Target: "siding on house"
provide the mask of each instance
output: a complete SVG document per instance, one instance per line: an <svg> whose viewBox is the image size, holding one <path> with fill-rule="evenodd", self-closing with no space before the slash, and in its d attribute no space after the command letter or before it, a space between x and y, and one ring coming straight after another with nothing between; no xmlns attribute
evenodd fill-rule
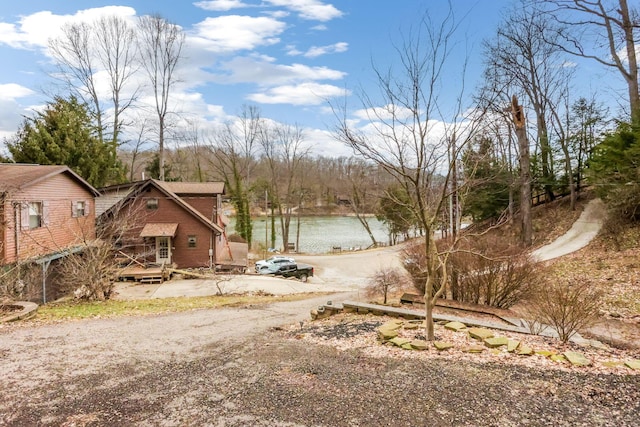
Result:
<svg viewBox="0 0 640 427"><path fill-rule="evenodd" d="M1 262L7 264L53 253L75 246L87 240L95 239L95 210L94 197L95 191L91 186L80 184L73 174L65 172L66 168L61 168L59 173L49 176L23 188L3 189L2 218L2 243ZM43 207L41 227L30 229L28 225L28 207L30 202L41 202ZM85 216L74 217L73 205L79 201L85 202ZM43 166L33 166L35 172L39 168L47 168Z"/></svg>
<svg viewBox="0 0 640 427"><path fill-rule="evenodd" d="M134 243L133 253L143 253L156 246L153 238L144 239L148 243L144 244L138 236L146 223L178 223L176 234L172 241L172 261L180 268L188 268L209 267L211 262L215 264L215 257L209 258L209 248L215 255L215 244L217 240L213 229L195 217L193 213L183 207L174 199L150 185L147 190L131 201L131 209L127 209L117 213L116 215L126 215L130 212L135 212L135 220L136 226L132 228L129 234L130 242ZM146 209L148 199L158 199L157 209L153 210ZM196 248L189 248L189 236L196 236ZM155 258L155 253L149 253L147 260L152 262Z"/></svg>

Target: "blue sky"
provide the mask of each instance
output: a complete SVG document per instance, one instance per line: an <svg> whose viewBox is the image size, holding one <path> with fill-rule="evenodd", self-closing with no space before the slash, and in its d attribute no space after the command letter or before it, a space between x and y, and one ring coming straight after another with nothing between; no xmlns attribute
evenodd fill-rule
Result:
<svg viewBox="0 0 640 427"><path fill-rule="evenodd" d="M180 100L178 109L186 116L195 117L203 126L224 122L240 112L242 105L257 105L263 116L278 122L298 125L305 129L306 138L316 145L315 152L327 155L348 153L331 139L329 130L335 121L326 100L340 101L346 94L349 104L359 104L355 94L358 88L375 91L372 61L384 70L397 58L392 44L399 41L400 33L417 23L427 3L433 14L447 10L447 0L334 0L214 0L210 1L144 0L70 0L60 1L30 0L25 1L2 1L0 9L0 141L15 133L24 115L31 116L33 109L42 106L57 90L49 74L53 69L47 50L47 40L57 34L66 21L91 21L103 14L117 14L130 19L147 14L157 13L182 27L186 34L185 56L179 70L182 81L174 96ZM481 73L481 41L494 33L504 7L509 4L509 0L453 0L456 16L462 21L460 42L470 54L469 87L473 87Z"/></svg>

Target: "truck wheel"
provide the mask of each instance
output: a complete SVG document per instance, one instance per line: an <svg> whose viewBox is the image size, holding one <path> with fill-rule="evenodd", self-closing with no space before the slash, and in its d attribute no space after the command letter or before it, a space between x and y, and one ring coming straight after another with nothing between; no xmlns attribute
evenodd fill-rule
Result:
<svg viewBox="0 0 640 427"><path fill-rule="evenodd" d="M307 282L308 276L305 274L301 274L300 276L300 280L303 282Z"/></svg>

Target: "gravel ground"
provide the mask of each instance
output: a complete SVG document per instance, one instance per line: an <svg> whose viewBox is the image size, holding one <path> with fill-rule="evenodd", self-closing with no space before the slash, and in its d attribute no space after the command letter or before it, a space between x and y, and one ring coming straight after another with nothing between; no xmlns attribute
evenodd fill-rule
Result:
<svg viewBox="0 0 640 427"><path fill-rule="evenodd" d="M369 339L377 322L364 318L360 325L347 327L348 336L329 344L314 323L309 324L309 310L326 301L328 298L231 309L204 310L157 316L86 320L47 325L25 323L0 326L0 426L287 426L639 426L640 414L640 374L590 369L555 369L546 364L516 364L495 361L491 358L439 356L404 357L386 347L357 343L364 338ZM373 251L365 262L358 254L339 256L339 264L330 257L315 258L319 283L361 286L376 268L397 264L398 258L391 250ZM354 293L328 297L335 301L354 298ZM341 326L332 330L343 333Z"/></svg>
<svg viewBox="0 0 640 427"><path fill-rule="evenodd" d="M459 426L637 426L640 418L640 382L637 375L595 373L588 370L567 371L470 360L454 360L436 357L423 359L371 353L370 347L342 349L304 339L304 333L315 329L315 323L298 323L308 317L308 310L317 300L229 310L205 310L151 317L88 320L41 326L10 325L0 328L0 425L15 426L54 425L58 426L121 425L156 426ZM370 333L375 324L365 319L355 335Z"/></svg>

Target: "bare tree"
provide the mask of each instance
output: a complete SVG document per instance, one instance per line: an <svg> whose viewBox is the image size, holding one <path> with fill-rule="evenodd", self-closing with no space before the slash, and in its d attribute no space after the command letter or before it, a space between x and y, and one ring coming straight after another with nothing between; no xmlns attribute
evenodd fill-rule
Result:
<svg viewBox="0 0 640 427"><path fill-rule="evenodd" d="M440 23L431 22L428 12L423 16L418 30L397 48L399 70L375 71L382 99L377 102L364 93L361 97L362 104L368 117L366 129L354 129L352 122L347 118L346 109L339 110L335 107L338 123L334 135L367 161L371 161L389 173L404 190L408 196L407 206L411 209L419 227L423 230L424 252L426 261L425 276L426 336L429 341L434 341L433 309L436 301L446 290L448 279L448 258L454 246L441 250L436 247L436 233L450 195L450 184L454 162L465 147L473 130L473 121L464 120L462 102L463 88L457 97L447 94L449 99L454 98L457 102L451 113L451 119L458 118L459 122L448 123L441 121L444 113L441 96L445 79L455 78L447 67L452 59L452 44L457 25L451 11ZM465 64L456 63L461 73L460 79L464 81ZM461 182L456 191L461 195L466 189ZM459 136L454 149L452 135Z"/></svg>
<svg viewBox="0 0 640 427"><path fill-rule="evenodd" d="M622 77L627 85L631 118L635 123L640 122L640 104L639 81L637 54L637 34L640 28L638 20L638 7L629 7L628 0L545 0L545 4L550 7L542 11L563 25L559 33L564 43L552 36L555 44L571 54L596 61L601 64L618 72Z"/></svg>
<svg viewBox="0 0 640 427"><path fill-rule="evenodd" d="M508 85L522 92L531 106L535 115L535 129L537 136L536 140L540 149L541 183L548 200L554 200L553 186L555 179L552 144L550 138L551 109L559 103L559 99L566 88L568 68L562 66L564 61L560 50L547 33L556 34L560 30L553 26L551 21L523 0L521 0L505 18L501 24L493 41L486 43L485 47L488 66L494 69L491 77L500 81L498 88Z"/></svg>
<svg viewBox="0 0 640 427"><path fill-rule="evenodd" d="M64 81L70 91L90 107L97 124L98 135L101 142L109 142L115 146L119 144L119 138L123 124L122 115L136 100L138 89L131 79L137 70L135 33L130 24L123 18L116 16L105 16L92 23L69 24L63 27L61 36L49 41L49 48L57 64L59 73L55 75ZM101 98L100 89L105 82L109 89L109 103ZM99 76L102 71L106 76L106 82L101 81ZM109 111L112 115L110 125L107 125Z"/></svg>
<svg viewBox="0 0 640 427"><path fill-rule="evenodd" d="M255 153L258 144L258 140L263 131L265 125L257 107L244 105L240 114L235 120L227 122L221 130L211 137L207 147L214 153L213 159L217 170L221 173L236 211L236 232L251 245L252 240L252 227L250 207L250 188L253 168L256 162Z"/></svg>
<svg viewBox="0 0 640 427"><path fill-rule="evenodd" d="M165 180L165 134L168 126L167 117L170 112L170 97L171 91L177 82L176 68L182 57L182 50L185 38L184 34L178 26L169 22L158 15L148 15L140 18L138 31L141 66L146 72L149 80L155 103L155 110L158 119L159 171L160 180Z"/></svg>
<svg viewBox="0 0 640 427"><path fill-rule="evenodd" d="M533 232L531 210L531 180L529 150L529 145L526 133L526 125L524 113L522 108L519 104L515 94L512 98L512 116L519 147L520 171L521 183L520 181L521 195L520 209L521 213L521 225L522 229L521 236L523 243L528 246L532 245L533 237Z"/></svg>
<svg viewBox="0 0 640 427"><path fill-rule="evenodd" d="M300 200L300 194L302 190L301 167L302 161L308 154L309 148L304 145L305 140L302 129L296 125L276 124L273 128L264 130L261 134L260 143L269 167L271 186L271 198L275 201L280 221L283 245L283 251L288 252L291 217L295 208L299 208L296 203Z"/></svg>
<svg viewBox="0 0 640 427"><path fill-rule="evenodd" d="M371 193L372 189L367 187L373 182L367 178L367 174L371 169L363 162L356 159L349 159L346 164L346 172L347 178L351 186L351 193L350 204L353 211L357 218L368 234L373 246L377 246L378 243L369 224L366 214L373 211L372 207L367 205L367 202L377 198Z"/></svg>

